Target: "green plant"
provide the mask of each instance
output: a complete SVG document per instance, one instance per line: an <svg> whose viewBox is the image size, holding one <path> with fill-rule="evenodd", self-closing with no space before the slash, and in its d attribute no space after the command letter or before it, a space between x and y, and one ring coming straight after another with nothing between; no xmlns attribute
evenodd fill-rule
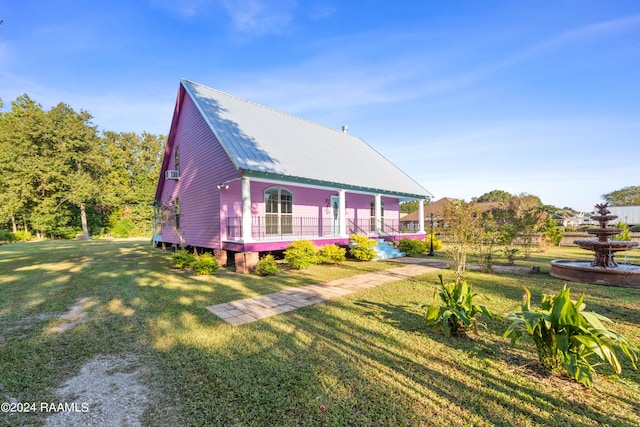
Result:
<svg viewBox="0 0 640 427"><path fill-rule="evenodd" d="M442 240L438 239L434 232L433 236L431 233L425 236L425 242L424 240L425 246L426 248L430 248L431 241L433 240L433 247L434 251L441 250L443 246L443 244Z"/></svg>
<svg viewBox="0 0 640 427"><path fill-rule="evenodd" d="M216 259L212 254L207 252L208 253L204 253L195 259L195 261L191 263L191 267L196 275L208 275L213 273L218 270L218 264Z"/></svg>
<svg viewBox="0 0 640 427"><path fill-rule="evenodd" d="M534 341L541 365L549 369L555 369L561 366L577 381L586 386L591 387L596 364L592 364L588 358L593 355L608 363L617 374L621 374L621 366L614 349L616 345L630 359L633 367L638 359L636 350L625 337L604 326L603 322L612 322L607 318L594 312L585 312L584 294L575 302L570 299L570 291L565 284L562 291L555 295L543 295L540 310L532 310L530 302L531 295L528 289L524 288L521 311L508 314L505 318L513 322L504 334L505 338L511 337L511 345L515 345L523 334L529 335Z"/></svg>
<svg viewBox="0 0 640 427"><path fill-rule="evenodd" d="M128 217L122 218L117 218L111 217L109 223L109 229L113 237L120 238L127 238L131 236L135 226L134 222Z"/></svg>
<svg viewBox="0 0 640 427"><path fill-rule="evenodd" d="M455 271L456 277L456 281L463 281L465 277L468 252L478 243L482 241L485 230L483 225L482 214L476 203L466 203L462 201L458 201L449 204L443 207L443 220L448 226L442 230L447 240L447 253L453 262L451 266Z"/></svg>
<svg viewBox="0 0 640 427"><path fill-rule="evenodd" d="M16 239L14 233L5 231L4 230L0 230L0 244L5 243L10 243L15 241Z"/></svg>
<svg viewBox="0 0 640 427"><path fill-rule="evenodd" d="M424 241L407 239L404 239L400 240L398 248L402 252L406 253L407 256L414 256L419 255L427 251L427 246Z"/></svg>
<svg viewBox="0 0 640 427"><path fill-rule="evenodd" d="M172 263L175 268L185 269L190 267L195 262L196 258L194 255L186 250L181 250L174 252L171 257Z"/></svg>
<svg viewBox="0 0 640 427"><path fill-rule="evenodd" d="M378 255L374 248L377 244L376 241L365 236L356 234L352 234L350 237L350 242L349 244L350 248L349 252L351 256L361 261L369 261L375 259Z"/></svg>
<svg viewBox="0 0 640 427"><path fill-rule="evenodd" d="M510 247L506 247L503 251L504 255L507 259L509 264L513 265L515 262L515 258L517 254L520 251L516 248Z"/></svg>
<svg viewBox="0 0 640 427"><path fill-rule="evenodd" d="M259 260L256 266L255 273L261 276L274 275L280 272L280 269L275 260L272 254L268 254Z"/></svg>
<svg viewBox="0 0 640 427"><path fill-rule="evenodd" d="M51 232L52 238L54 237L69 240L76 239L77 235L82 235L82 229L77 227L69 226L60 226L54 228Z"/></svg>
<svg viewBox="0 0 640 427"><path fill-rule="evenodd" d="M340 264L346 260L346 249L333 244L321 247L318 254L319 262L323 264Z"/></svg>
<svg viewBox="0 0 640 427"><path fill-rule="evenodd" d="M285 263L293 269L306 269L318 263L318 250L312 242L308 240L298 240L289 245L288 248L284 251Z"/></svg>
<svg viewBox="0 0 640 427"><path fill-rule="evenodd" d="M556 222L552 217L548 215L545 219L542 225L540 230L543 235L545 241L549 244L554 246L558 246L563 236L563 232Z"/></svg>
<svg viewBox="0 0 640 427"><path fill-rule="evenodd" d="M625 241L629 241L631 240L630 235L630 230L628 224L622 221L618 221L613 228L617 228L621 230L622 231L618 234L611 237L611 240Z"/></svg>
<svg viewBox="0 0 640 427"><path fill-rule="evenodd" d="M18 241L28 241L33 239L33 236L31 232L27 231L21 231L19 230L14 233L15 240Z"/></svg>
<svg viewBox="0 0 640 427"><path fill-rule="evenodd" d="M475 333L478 333L477 329L478 323L475 317L478 313L482 313L491 318L492 314L486 306L482 305L477 305L473 303L474 298L479 295L472 292L472 288L464 280L446 284L444 284L442 275L439 275L440 285L440 291L438 294L442 303L441 305L432 305L425 307L427 311L425 321L426 325L430 327L435 331L442 330L446 336L457 335L462 331L472 327Z"/></svg>

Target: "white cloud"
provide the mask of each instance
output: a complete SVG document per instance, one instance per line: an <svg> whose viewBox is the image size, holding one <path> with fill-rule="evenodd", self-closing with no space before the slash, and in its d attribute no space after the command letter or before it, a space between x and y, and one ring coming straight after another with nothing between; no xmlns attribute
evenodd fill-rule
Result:
<svg viewBox="0 0 640 427"><path fill-rule="evenodd" d="M564 32L514 54L503 61L498 67L508 66L520 61L529 59L536 56L545 54L552 51L562 49L568 46L581 43L597 37L603 37L611 34L639 28L640 26L640 15L632 15L623 18L600 22Z"/></svg>
<svg viewBox="0 0 640 427"><path fill-rule="evenodd" d="M238 32L260 35L271 33L285 33L289 31L293 18L293 11L297 5L297 1L291 0L266 1L260 0L222 0L222 5L230 16L235 28Z"/></svg>
<svg viewBox="0 0 640 427"><path fill-rule="evenodd" d="M297 6L297 0L277 0L271 1L261 0L150 0L153 6L165 9L178 14L184 18L192 18L202 16L218 14L220 10L224 11L229 17L233 30L239 33L254 36L259 36L267 34L281 34L290 32L293 20L293 13Z"/></svg>
<svg viewBox="0 0 640 427"><path fill-rule="evenodd" d="M162 8L177 13L183 17L189 18L196 16L204 9L210 7L216 3L216 0L151 0L152 6Z"/></svg>

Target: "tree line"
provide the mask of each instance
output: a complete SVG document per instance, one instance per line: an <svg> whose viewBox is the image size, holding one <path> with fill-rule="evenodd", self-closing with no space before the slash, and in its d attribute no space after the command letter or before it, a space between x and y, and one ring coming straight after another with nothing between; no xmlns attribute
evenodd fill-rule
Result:
<svg viewBox="0 0 640 427"><path fill-rule="evenodd" d="M0 204L0 230L42 237L71 238L81 233L86 239L91 235L107 235L122 237L149 235L152 228L153 196L158 179L166 138L162 135L100 131L92 122L93 117L86 111L77 111L62 102L47 111L38 103L25 94L17 98L6 112L0 99Z"/></svg>

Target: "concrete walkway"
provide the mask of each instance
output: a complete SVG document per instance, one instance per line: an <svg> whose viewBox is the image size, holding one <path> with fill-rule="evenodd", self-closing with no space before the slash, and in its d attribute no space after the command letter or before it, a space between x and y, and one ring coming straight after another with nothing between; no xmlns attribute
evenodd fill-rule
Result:
<svg viewBox="0 0 640 427"><path fill-rule="evenodd" d="M314 284L296 288L292 288L266 295L234 301L207 307L208 310L232 325L237 326L275 315L291 311L295 309L346 295L382 284L430 273L446 266L445 261L432 259L410 258L404 257L396 261L407 265L386 270L363 274L319 284Z"/></svg>

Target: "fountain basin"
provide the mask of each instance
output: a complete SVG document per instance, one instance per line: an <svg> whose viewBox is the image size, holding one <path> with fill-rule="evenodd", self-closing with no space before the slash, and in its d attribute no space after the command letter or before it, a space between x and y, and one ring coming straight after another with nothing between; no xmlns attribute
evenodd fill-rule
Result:
<svg viewBox="0 0 640 427"><path fill-rule="evenodd" d="M604 285L636 288L640 289L640 265L634 264L620 264L615 268L591 267L591 261L566 259L567 260L557 260L551 261L550 275L557 278L571 281Z"/></svg>

